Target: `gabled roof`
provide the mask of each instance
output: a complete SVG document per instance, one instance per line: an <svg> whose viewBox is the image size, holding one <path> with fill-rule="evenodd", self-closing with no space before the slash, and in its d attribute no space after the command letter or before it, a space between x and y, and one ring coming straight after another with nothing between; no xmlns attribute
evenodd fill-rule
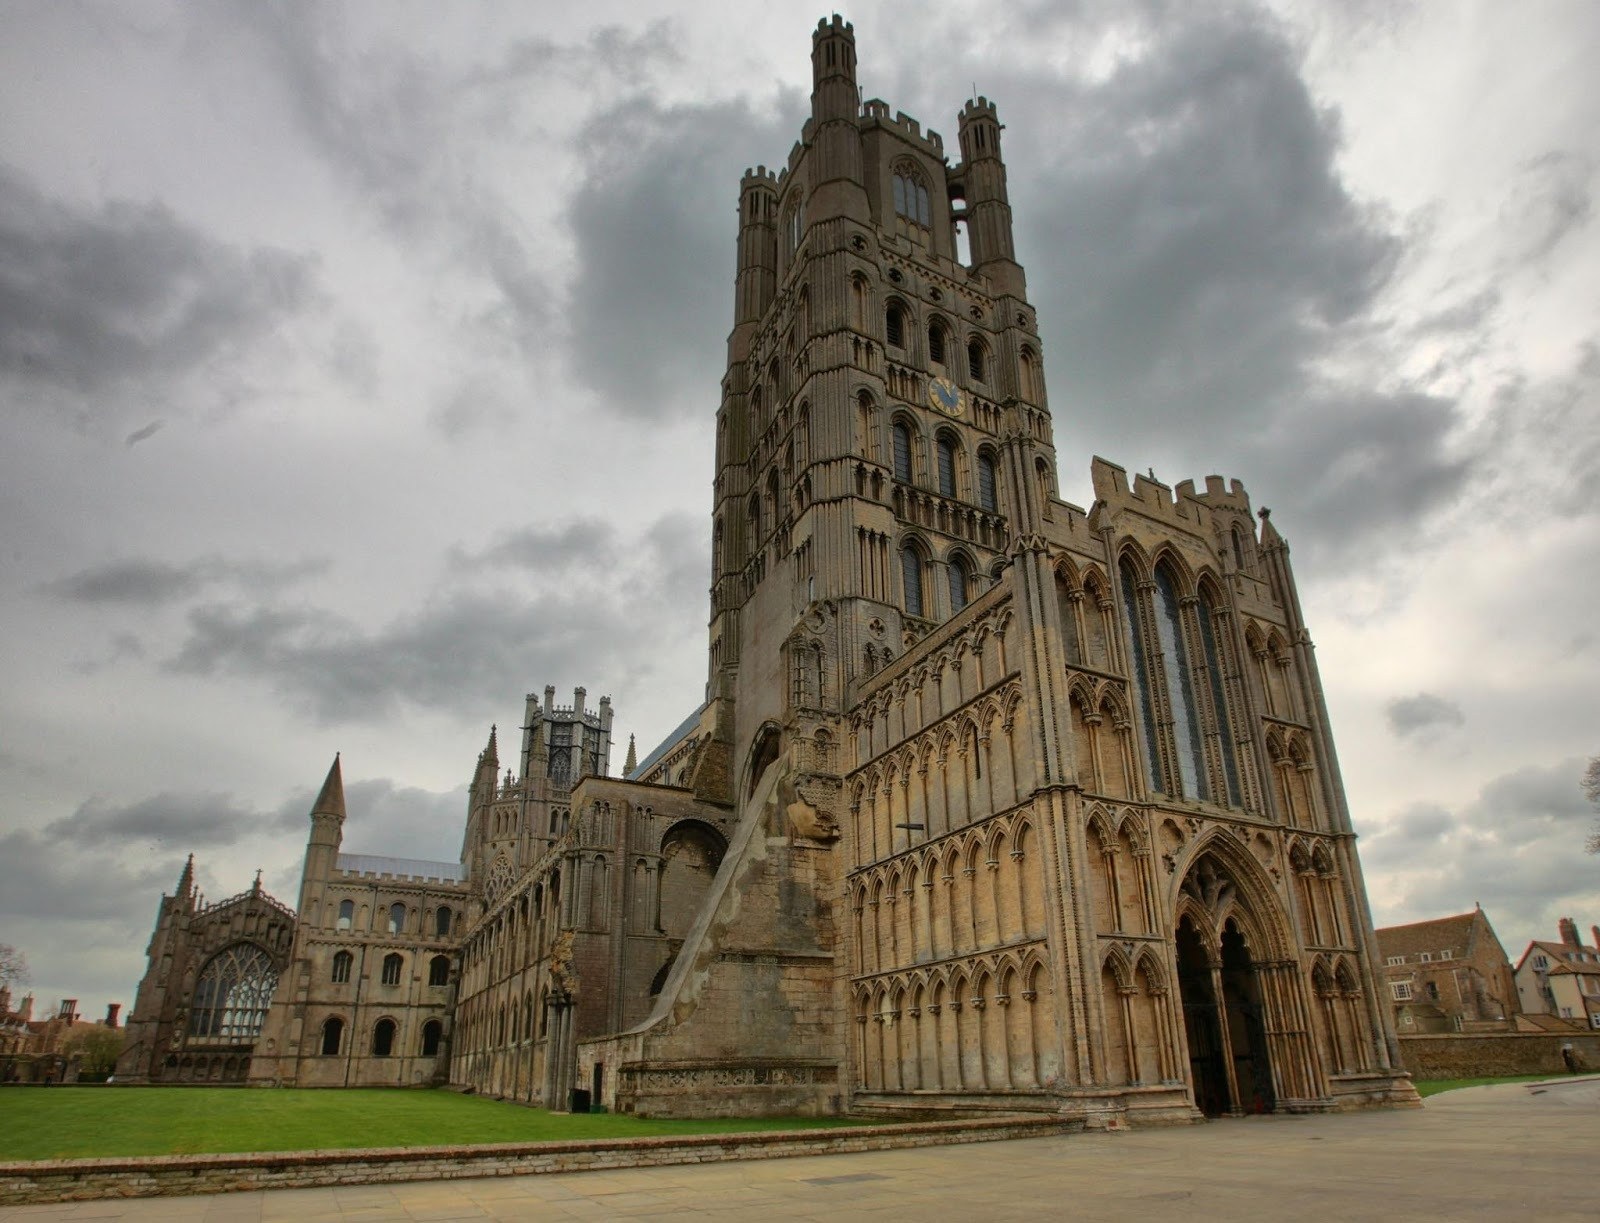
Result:
<svg viewBox="0 0 1600 1223"><path fill-rule="evenodd" d="M1515 971L1520 973L1531 955L1538 949L1552 960L1551 971L1600 973L1600 949L1587 945L1574 946L1564 943L1535 940L1529 943L1516 965ZM1595 959L1574 964L1566 957L1573 952L1584 952Z"/></svg>
<svg viewBox="0 0 1600 1223"><path fill-rule="evenodd" d="M706 710L706 704L702 703L652 751L644 758L632 772L626 774L625 779L629 780L643 776L661 760L680 744L684 738L697 728L702 713Z"/></svg>
<svg viewBox="0 0 1600 1223"><path fill-rule="evenodd" d="M1465 914L1396 926L1381 928L1375 931L1381 953L1385 956L1405 956L1409 959L1423 952L1451 951L1453 958L1467 958L1474 949L1477 918L1481 916L1481 910L1474 910Z"/></svg>

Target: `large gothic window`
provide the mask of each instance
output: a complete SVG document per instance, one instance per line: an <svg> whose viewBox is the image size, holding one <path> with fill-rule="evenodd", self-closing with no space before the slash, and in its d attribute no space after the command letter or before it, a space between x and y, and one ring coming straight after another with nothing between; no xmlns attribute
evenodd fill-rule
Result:
<svg viewBox="0 0 1600 1223"><path fill-rule="evenodd" d="M1137 583L1132 564L1124 557L1119 568L1126 619L1127 636L1134 689L1145 751L1148 781L1153 791L1164 792L1166 787L1162 779L1161 755L1158 748L1156 713L1150 679L1149 659L1139 621L1142 602L1138 596Z"/></svg>
<svg viewBox="0 0 1600 1223"><path fill-rule="evenodd" d="M1190 797L1210 798L1210 790L1201 756L1200 730L1191 678L1190 666L1177 593L1170 568L1163 563L1156 568L1156 587L1159 605L1155 619L1162 667L1170 703L1177 769L1182 795Z"/></svg>
<svg viewBox="0 0 1600 1223"><path fill-rule="evenodd" d="M1223 659L1232 657L1225 638L1220 635L1216 624L1217 610L1213 593L1209 588L1202 587L1197 607L1211 700L1218 750L1221 757L1229 806L1243 806L1239 775L1223 680Z"/></svg>
<svg viewBox="0 0 1600 1223"><path fill-rule="evenodd" d="M190 1021L192 1035L238 1041L253 1041L260 1033L279 977L271 958L264 949L252 943L237 943L217 954L205 965L196 987Z"/></svg>
<svg viewBox="0 0 1600 1223"><path fill-rule="evenodd" d="M893 196L896 215L908 222L927 230L931 225L931 212L929 191L920 173L911 165L903 163L895 167L893 178Z"/></svg>

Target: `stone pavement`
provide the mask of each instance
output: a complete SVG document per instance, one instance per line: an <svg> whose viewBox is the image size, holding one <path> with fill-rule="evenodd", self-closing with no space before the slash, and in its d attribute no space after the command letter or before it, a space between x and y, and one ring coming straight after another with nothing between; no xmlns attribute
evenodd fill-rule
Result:
<svg viewBox="0 0 1600 1223"><path fill-rule="evenodd" d="M1198 1126L1032 1139L954 1147L570 1174L0 1208L0 1223L37 1219L320 1223L344 1220L552 1220L708 1216L730 1220L902 1218L1125 1220L1170 1212L1184 1220L1461 1220L1596 1220L1600 1211L1586 1178L1600 1118L1600 1077L1466 1089L1432 1098L1425 1109L1325 1116L1229 1119Z"/></svg>

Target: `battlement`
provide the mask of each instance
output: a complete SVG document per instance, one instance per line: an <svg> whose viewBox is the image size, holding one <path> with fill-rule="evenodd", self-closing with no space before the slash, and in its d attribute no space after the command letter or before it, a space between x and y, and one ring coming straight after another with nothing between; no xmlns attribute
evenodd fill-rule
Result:
<svg viewBox="0 0 1600 1223"><path fill-rule="evenodd" d="M963 106L960 116L963 122L968 122L981 118L997 119L997 108L986 96L980 95L973 99L969 99Z"/></svg>
<svg viewBox="0 0 1600 1223"><path fill-rule="evenodd" d="M764 165L758 165L754 169L746 168L741 179L740 188L741 194L752 189L759 189L776 190L778 182L778 172L770 170Z"/></svg>
<svg viewBox="0 0 1600 1223"><path fill-rule="evenodd" d="M1175 489L1146 474L1135 473L1130 490L1125 468L1096 455L1091 464L1092 483L1097 499L1113 507L1133 503L1150 517L1196 522L1207 512L1239 513L1248 518L1250 514L1250 499L1241 481L1234 479L1228 482L1221 475L1210 475L1205 478L1206 492L1197 494L1194 479L1180 481Z"/></svg>
<svg viewBox="0 0 1600 1223"><path fill-rule="evenodd" d="M853 24L843 19L839 14L835 13L829 18L819 19L818 25L813 37L815 42L830 34L839 34L853 37Z"/></svg>
<svg viewBox="0 0 1600 1223"><path fill-rule="evenodd" d="M861 110L862 126L880 126L893 131L941 161L945 158L943 140L941 134L931 129L924 133L918 120L902 111L895 111L891 118L889 103L881 99L873 98L863 103Z"/></svg>

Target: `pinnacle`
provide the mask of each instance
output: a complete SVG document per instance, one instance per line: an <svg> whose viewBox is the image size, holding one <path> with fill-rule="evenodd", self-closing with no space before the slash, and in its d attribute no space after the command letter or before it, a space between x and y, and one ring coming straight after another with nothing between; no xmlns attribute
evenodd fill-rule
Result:
<svg viewBox="0 0 1600 1223"><path fill-rule="evenodd" d="M635 736L630 734L628 749L623 771L623 775L625 778L631 775L637 766L637 758Z"/></svg>
<svg viewBox="0 0 1600 1223"><path fill-rule="evenodd" d="M322 788L314 804L311 812L312 816L327 814L335 816L342 822L345 817L346 811L342 780L340 757L337 752Z"/></svg>

